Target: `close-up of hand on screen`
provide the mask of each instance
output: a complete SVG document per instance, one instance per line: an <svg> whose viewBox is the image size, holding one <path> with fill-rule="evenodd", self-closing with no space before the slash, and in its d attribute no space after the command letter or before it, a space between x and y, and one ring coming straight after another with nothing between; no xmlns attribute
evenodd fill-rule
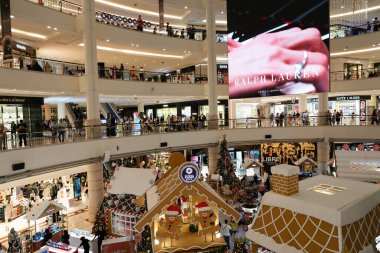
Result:
<svg viewBox="0 0 380 253"><path fill-rule="evenodd" d="M318 30L313 28L302 30L299 28L293 28L282 32L264 34L257 36L253 39L245 44L239 43L230 39L228 42L229 60L230 76L230 94L234 97L240 97L243 93L246 96L253 95L262 90L275 89L280 89L285 94L294 94L295 92L305 90L302 86L306 84L312 85L312 89L308 88L307 92L327 92L329 89L329 73L328 69L329 53L327 47L321 39L321 36ZM307 58L300 75L296 76L297 71L296 65L302 63L305 58L305 50L307 53ZM294 83L290 89L281 87L290 83Z"/></svg>

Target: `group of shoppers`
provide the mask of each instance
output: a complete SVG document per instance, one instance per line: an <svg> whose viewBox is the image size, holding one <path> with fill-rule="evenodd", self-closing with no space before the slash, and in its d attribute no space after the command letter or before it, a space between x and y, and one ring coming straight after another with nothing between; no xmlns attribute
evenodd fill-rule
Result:
<svg viewBox="0 0 380 253"><path fill-rule="evenodd" d="M25 146L26 148L27 144L27 136L29 132L28 125L22 120L21 119L17 125L13 120L11 123L10 129L6 128L2 122L0 125L0 150L8 149L7 148L7 132L11 131L10 132L10 136L11 140L16 140L16 134L18 135L19 143L19 147Z"/></svg>

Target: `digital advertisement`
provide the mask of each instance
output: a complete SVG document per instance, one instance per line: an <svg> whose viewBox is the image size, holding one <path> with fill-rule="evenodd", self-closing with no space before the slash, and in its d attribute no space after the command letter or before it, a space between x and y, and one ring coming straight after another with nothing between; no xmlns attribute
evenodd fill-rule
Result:
<svg viewBox="0 0 380 253"><path fill-rule="evenodd" d="M299 94L330 92L329 69L329 0L269 0L265 1L253 0L227 0L228 36L229 84L229 98L234 99Z"/></svg>

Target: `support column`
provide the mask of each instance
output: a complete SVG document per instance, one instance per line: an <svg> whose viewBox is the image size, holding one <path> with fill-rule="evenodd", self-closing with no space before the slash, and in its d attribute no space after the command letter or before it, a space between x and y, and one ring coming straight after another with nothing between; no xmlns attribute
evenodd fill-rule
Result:
<svg viewBox="0 0 380 253"><path fill-rule="evenodd" d="M58 103L57 106L57 116L58 120L61 119L65 118L65 103Z"/></svg>
<svg viewBox="0 0 380 253"><path fill-rule="evenodd" d="M87 127L86 130L86 138L96 138L100 136L100 112L99 89L98 69L97 62L97 47L96 42L95 19L95 4L94 0L82 0L83 11L82 15L83 21L83 35L85 58L85 82L87 114L87 119L85 123Z"/></svg>
<svg viewBox="0 0 380 253"><path fill-rule="evenodd" d="M218 147L209 147L208 150L208 167L209 175L211 175L215 173L218 174L217 165L217 159L218 151Z"/></svg>
<svg viewBox="0 0 380 253"><path fill-rule="evenodd" d="M228 105L229 121L229 127L232 128L236 128L236 100L229 99L228 101Z"/></svg>
<svg viewBox="0 0 380 253"><path fill-rule="evenodd" d="M327 169L327 163L329 160L329 149L330 147L328 138L324 138L326 139L322 142L318 142L317 145L318 167L317 174L323 174Z"/></svg>
<svg viewBox="0 0 380 253"><path fill-rule="evenodd" d="M327 125L327 118L328 102L328 93L319 93L318 96L318 118L317 122L319 126L326 125Z"/></svg>
<svg viewBox="0 0 380 253"><path fill-rule="evenodd" d="M143 112L145 115L144 104L145 103L139 102L138 105L138 111L139 113Z"/></svg>
<svg viewBox="0 0 380 253"><path fill-rule="evenodd" d="M98 163L96 164L92 164L88 165L87 175L88 187L88 218L90 222L94 222L95 220L96 215L102 202L104 195L103 169L103 167L102 163Z"/></svg>
<svg viewBox="0 0 380 253"><path fill-rule="evenodd" d="M218 129L218 121L217 98L217 93L216 89L217 81L216 55L215 44L216 33L215 18L215 0L206 0L206 18L207 22L206 26L207 30L207 47L208 79L208 94L209 116L209 123L208 125L209 129Z"/></svg>
<svg viewBox="0 0 380 253"><path fill-rule="evenodd" d="M44 120L46 120L46 121L51 119L52 118L51 111L51 105L49 104L45 104L44 107L45 114L44 115Z"/></svg>
<svg viewBox="0 0 380 253"><path fill-rule="evenodd" d="M302 94L300 94L299 97L299 108L298 112L301 114L307 110L307 96Z"/></svg>

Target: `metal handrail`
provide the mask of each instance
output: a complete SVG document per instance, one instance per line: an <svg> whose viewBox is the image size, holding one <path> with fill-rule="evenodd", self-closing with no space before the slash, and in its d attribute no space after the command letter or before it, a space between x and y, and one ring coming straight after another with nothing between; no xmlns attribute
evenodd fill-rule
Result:
<svg viewBox="0 0 380 253"><path fill-rule="evenodd" d="M27 146L31 147L55 144L59 144L59 132L64 133L64 139L63 143L69 143L99 138L109 138L131 136L138 136L150 134L164 134L176 132L198 131L224 129L258 128L291 127L308 127L327 126L334 127L338 126L342 127L357 126L366 127L364 126L372 127L379 126L380 119L371 115L343 115L339 118L322 116L303 116L290 115L283 117L253 117L233 119L223 119L200 121L192 119L180 120L173 122L153 122L131 123L121 123L114 125L101 124L76 128L77 127L67 127L63 129L58 129L58 133L54 134L49 128L41 132L29 132L24 134L27 140ZM20 134L6 131L6 138L1 139L2 147L7 148L4 150L21 148L19 145Z"/></svg>

